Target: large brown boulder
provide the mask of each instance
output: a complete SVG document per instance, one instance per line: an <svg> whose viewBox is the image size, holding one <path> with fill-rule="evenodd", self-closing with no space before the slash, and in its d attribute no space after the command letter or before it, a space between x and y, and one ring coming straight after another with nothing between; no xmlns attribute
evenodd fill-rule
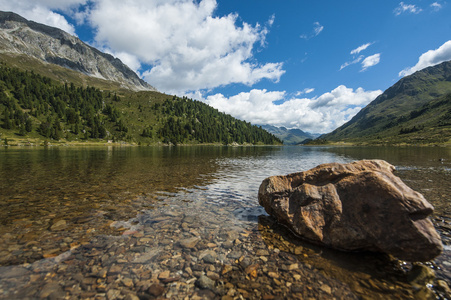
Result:
<svg viewBox="0 0 451 300"><path fill-rule="evenodd" d="M259 202L268 213L287 226L295 233L312 242L341 250L352 251L367 250L388 253L400 259L410 261L428 261L439 255L443 248L440 237L428 217L433 211L433 206L419 193L412 190L393 174L395 167L382 160L364 160L347 164L334 163L321 165L307 171L281 176L269 177L262 182L258 193Z"/></svg>

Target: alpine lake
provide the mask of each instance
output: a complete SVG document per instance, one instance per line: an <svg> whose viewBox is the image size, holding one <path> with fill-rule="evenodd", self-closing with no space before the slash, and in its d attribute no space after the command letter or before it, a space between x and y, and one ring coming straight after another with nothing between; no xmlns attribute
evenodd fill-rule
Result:
<svg viewBox="0 0 451 300"><path fill-rule="evenodd" d="M0 148L0 299L318 299L450 299L451 273L451 147L250 147L193 146L171 147L61 147L40 147ZM307 170L323 163L335 162L344 163L363 159L383 159L396 166L396 174L409 186L423 195L436 208L431 218L442 238L445 251L433 261L425 263L409 263L379 253L346 253L309 244L278 224L259 206L257 196L259 186L266 177Z"/></svg>

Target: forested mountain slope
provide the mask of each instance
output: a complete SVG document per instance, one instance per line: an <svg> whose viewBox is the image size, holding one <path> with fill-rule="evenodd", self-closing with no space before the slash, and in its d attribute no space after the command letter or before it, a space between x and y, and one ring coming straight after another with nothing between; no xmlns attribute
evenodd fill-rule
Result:
<svg viewBox="0 0 451 300"><path fill-rule="evenodd" d="M429 67L401 79L362 110L348 122L331 133L324 135L318 139L322 142L333 141L380 143L447 143L451 138L451 106L450 102L451 84L451 60L435 66Z"/></svg>
<svg viewBox="0 0 451 300"><path fill-rule="evenodd" d="M176 144L218 143L225 144L281 144L280 140L273 135L258 127L224 114L201 102L151 91L134 92L125 90L119 91L102 91L94 87L81 87L70 83L62 84L42 75L0 65L0 137L4 144L14 141L24 144L28 143L86 141L119 141L142 144L155 144L159 143Z"/></svg>

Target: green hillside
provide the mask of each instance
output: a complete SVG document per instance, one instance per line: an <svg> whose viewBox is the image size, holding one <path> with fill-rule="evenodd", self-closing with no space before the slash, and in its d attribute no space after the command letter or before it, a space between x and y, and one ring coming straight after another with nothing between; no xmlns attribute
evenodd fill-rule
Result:
<svg viewBox="0 0 451 300"><path fill-rule="evenodd" d="M62 83L41 75L34 71L24 71L2 64L0 68L0 137L3 144L30 144L80 142L122 142L140 144L197 144L201 143L230 144L281 144L280 140L259 127L236 119L198 101L149 91L143 92L134 92L122 89L113 83L109 84L105 81L99 81L103 90L85 85L79 81ZM66 73L79 78L86 79L75 73L51 66L53 71L47 73L55 74L54 70L60 70L59 79L68 77Z"/></svg>
<svg viewBox="0 0 451 300"><path fill-rule="evenodd" d="M331 133L321 136L315 143L342 142L380 144L441 144L450 142L451 136L451 97L451 62L450 61L424 69L402 79L388 89L362 110L348 122Z"/></svg>

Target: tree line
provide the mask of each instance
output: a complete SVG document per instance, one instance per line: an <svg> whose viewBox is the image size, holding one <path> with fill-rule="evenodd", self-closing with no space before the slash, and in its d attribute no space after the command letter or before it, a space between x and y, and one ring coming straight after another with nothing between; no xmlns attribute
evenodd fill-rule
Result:
<svg viewBox="0 0 451 300"><path fill-rule="evenodd" d="M0 125L3 129L10 130L21 136L38 135L45 139L59 140L88 139L105 139L135 141L140 140L158 141L175 144L187 143L260 144L282 144L281 140L261 128L244 121L240 121L209 106L204 103L184 97L174 97L154 103L146 102L155 117L155 122L150 125L150 121L139 123L141 128L138 134L129 130L130 126L137 126L133 120L143 120L142 112L145 108L140 104L136 115L132 110L132 106L138 106L130 100L127 105L118 105L124 100L115 93L107 91L102 91L93 87L82 87L76 86L72 83L59 83L32 71L25 71L0 65Z"/></svg>
<svg viewBox="0 0 451 300"><path fill-rule="evenodd" d="M115 99L116 95L107 94L94 87L77 87L72 83L61 84L31 71L20 71L19 69L0 66L0 107L3 111L1 126L5 129L18 130L18 135L26 135L34 131L38 133L45 138L56 140L63 138L73 138L78 137L86 139L93 138L103 138L116 136L120 139L128 130L122 123L116 108L104 103L107 98ZM106 126L107 121L115 123L116 132L109 133Z"/></svg>
<svg viewBox="0 0 451 300"><path fill-rule="evenodd" d="M259 127L244 121L238 120L227 114L221 112L199 101L190 99L183 97L182 98L174 96L172 99L167 99L161 104L155 104L155 109L161 111L167 117L162 126L158 131L158 136L166 142L170 142L176 144L191 141L196 141L200 143L217 143L230 144L234 143L243 144L283 144L280 139Z"/></svg>

